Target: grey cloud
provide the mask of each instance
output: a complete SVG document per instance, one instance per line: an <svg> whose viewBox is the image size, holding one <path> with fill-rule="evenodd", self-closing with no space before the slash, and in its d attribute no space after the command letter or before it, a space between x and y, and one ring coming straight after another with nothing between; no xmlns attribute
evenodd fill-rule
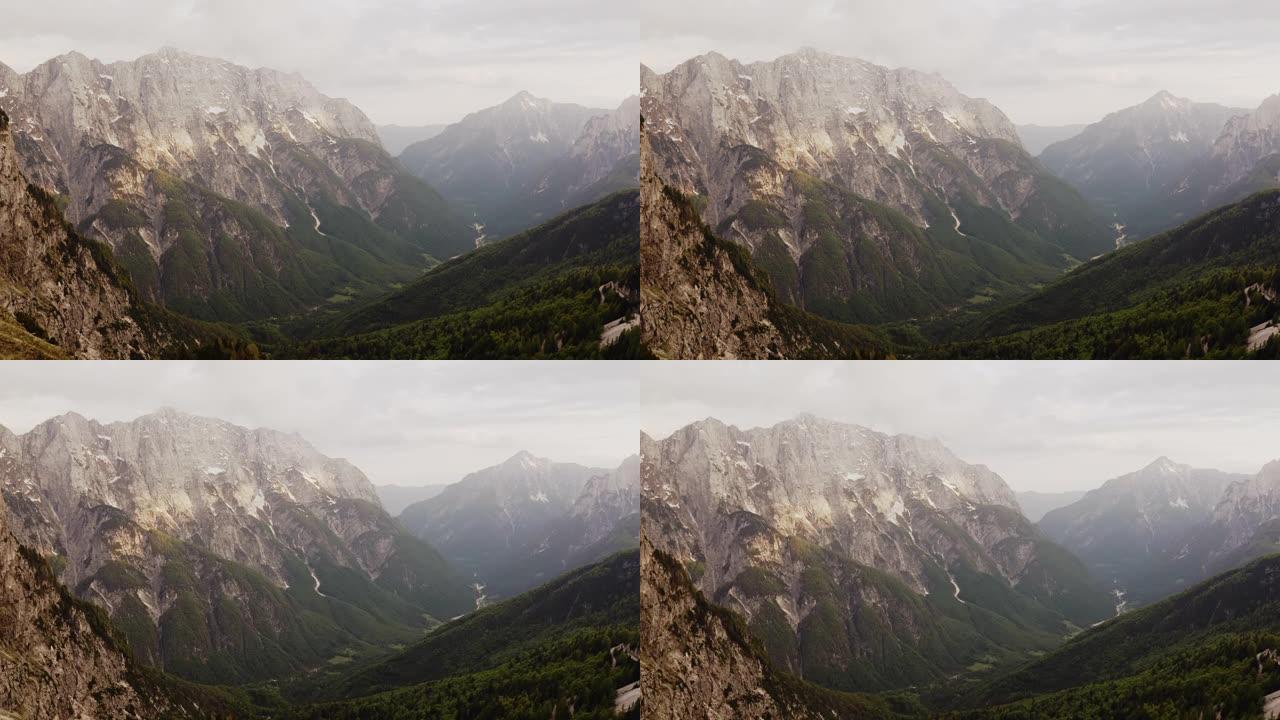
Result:
<svg viewBox="0 0 1280 720"><path fill-rule="evenodd" d="M248 363L8 363L0 363L0 423L18 433L54 415L72 411L103 421L127 420L165 405L246 425L299 433L328 455L348 458L379 483L422 484L456 481L468 472L494 464L523 449L558 460L610 467L637 450L639 392L622 364L599 363L473 362L384 363L380 362Z"/></svg>
<svg viewBox="0 0 1280 720"><path fill-rule="evenodd" d="M851 1L799 0L789 3L712 0L691 4L673 0L654 0L639 9L646 51L641 60L660 72L694 55L713 49L745 61L769 59L806 45L887 65L941 73L968 95L989 98L1019 123L1060 124L1095 121L1107 113L1139 102L1162 89L1199 100L1250 108L1280 89L1273 68L1280 66L1280 47L1273 38L1280 23L1280 6L1268 0L1234 0L1210 4L1195 0L1079 0L981 0L959 3L945 0Z"/></svg>
<svg viewBox="0 0 1280 720"><path fill-rule="evenodd" d="M107 61L130 59L168 45L196 53L220 57L245 65L300 72L324 93L354 101L378 123L421 124L457 121L466 113L501 102L522 89L559 101L611 108L636 90L636 63L641 52L625 13L611 4L554 0L544 3L498 0L482 2L378 0L339 2L332 0L126 0L54 0L8 8L0 29L0 61L21 71L71 49Z"/></svg>
<svg viewBox="0 0 1280 720"><path fill-rule="evenodd" d="M643 429L652 435L663 436L691 421L710 416L745 427L771 424L805 411L890 432L938 438L969 462L989 464L1017 489L1059 490L1092 488L1109 478L1137 469L1162 454L1190 464L1239 472L1255 472L1266 462L1280 457L1280 367L1269 365L1093 362L1025 363L747 363L684 363L676 370L646 367L641 375L647 393Z"/></svg>

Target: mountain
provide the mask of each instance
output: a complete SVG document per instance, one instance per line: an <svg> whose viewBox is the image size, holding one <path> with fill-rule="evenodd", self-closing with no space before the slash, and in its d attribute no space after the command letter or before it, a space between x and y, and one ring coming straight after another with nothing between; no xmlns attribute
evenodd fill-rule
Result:
<svg viewBox="0 0 1280 720"><path fill-rule="evenodd" d="M1280 579L1280 558L1272 556L1214 578L1176 596L1119 617L1080 634L1055 651L1004 676L961 690L958 704L987 708L946 717L979 719L1014 718L1147 717L1160 716L1244 718L1260 717L1265 699L1270 704L1280 687L1280 617L1274 605Z"/></svg>
<svg viewBox="0 0 1280 720"><path fill-rule="evenodd" d="M1073 504L1047 513L1038 524L1042 531L1080 558L1095 577L1114 585L1118 603L1124 603L1128 591L1140 597L1150 596L1135 585L1152 567L1171 559L1181 551L1190 531L1209 519L1228 486L1246 477L1213 470L1196 469L1162 457L1140 470L1109 480Z"/></svg>
<svg viewBox="0 0 1280 720"><path fill-rule="evenodd" d="M291 357L386 358L567 358L634 357L638 353L635 328L639 323L639 194L634 190L621 192L566 213L545 224L502 241L489 243L469 255L444 263L399 290L328 319L312 319L303 339L272 347L273 355Z"/></svg>
<svg viewBox="0 0 1280 720"><path fill-rule="evenodd" d="M472 250L471 232L431 187L404 171L380 146L373 124L352 104L323 96L299 76L263 69L254 70L166 48L133 61L104 64L75 53L57 57L20 76L9 72L0 78L0 101L8 112L25 175L64 204L67 217L84 235L108 242L142 294L180 312L204 319L243 320L300 312L340 294L370 293L412 278L432 262Z"/></svg>
<svg viewBox="0 0 1280 720"><path fill-rule="evenodd" d="M48 420L20 437L0 429L0 478L14 533L54 564L59 578L79 596L103 606L140 660L197 681L242 682L289 674L323 662L344 648L369 649L413 637L437 618L451 617L474 607L473 593L433 548L408 534L381 509L369 479L349 463L324 457L297 435L241 428L225 422L164 410L129 422L102 424L71 414Z"/></svg>
<svg viewBox="0 0 1280 720"><path fill-rule="evenodd" d="M431 498L439 494L448 484L436 484L434 485L414 486L392 485L376 485L375 490L382 506L391 516L397 516L407 507L417 502Z"/></svg>
<svg viewBox="0 0 1280 720"><path fill-rule="evenodd" d="M614 111L553 102L521 92L499 105L471 114L434 137L407 147L400 156L402 165L437 188L474 223L478 242L505 237L548 220L574 206L597 200L610 192L635 185L633 169L629 181L605 183L594 191L587 190L605 179L629 157L638 153L639 99L630 98Z"/></svg>
<svg viewBox="0 0 1280 720"><path fill-rule="evenodd" d="M640 568L638 552L634 549L564 575L530 591L447 624L397 654L368 667L347 671L331 667L318 677L303 679L329 701L299 707L281 717L335 720L532 717L640 718L638 706L640 668L638 664Z"/></svg>
<svg viewBox="0 0 1280 720"><path fill-rule="evenodd" d="M638 513L638 463L632 458L615 470L587 467L570 463L558 463L521 451L501 464L468 475L433 498L409 506L399 517L407 529L440 549L451 564L474 578L487 596L505 597L516 594L571 569L571 561L581 564L594 561L607 552L579 559L580 554L606 540L625 519ZM635 547L634 537L624 545Z"/></svg>
<svg viewBox="0 0 1280 720"><path fill-rule="evenodd" d="M420 126L380 125L376 127L377 134L384 148L393 156L398 156L408 147L416 143L427 140L441 133L448 126L441 124Z"/></svg>
<svg viewBox="0 0 1280 720"><path fill-rule="evenodd" d="M1261 192L1239 203L1214 210L1175 229L1134 244L1085 265L1023 299L994 310L963 331L970 341L932 349L926 355L936 357L1058 358L1153 358L1275 356L1280 345L1270 341L1280 323L1280 302L1276 302L1280 279L1280 191Z"/></svg>
<svg viewBox="0 0 1280 720"><path fill-rule="evenodd" d="M1027 125L1017 125L1015 129L1024 148L1033 156L1038 156L1044 149L1053 144L1074 137L1088 126L1084 124L1074 124L1058 126L1046 126L1031 124Z"/></svg>
<svg viewBox="0 0 1280 720"><path fill-rule="evenodd" d="M1222 491L1210 500L1193 500L1179 492L1179 499L1185 500L1194 513L1177 507L1171 514L1194 517L1194 524L1152 540L1152 551L1139 553L1123 549L1123 530L1114 530L1113 564L1123 573L1121 583L1130 601L1144 603L1159 600L1213 575L1241 567L1257 558L1280 551L1280 460L1267 465L1255 475L1226 475L1209 471L1198 471L1206 482L1202 491L1208 498L1215 487L1222 486ZM1185 526L1189 519L1183 518L1176 526ZM1087 564L1091 558L1082 556Z"/></svg>
<svg viewBox="0 0 1280 720"><path fill-rule="evenodd" d="M689 425L661 442L642 436L642 511L647 534L655 546L687 567L697 588L715 603L740 612L777 667L839 690L884 690L934 682L963 671L979 672L1051 648L1068 632L1112 615L1111 603L1077 559L1042 535L1019 512L1011 489L990 469L962 462L936 441L884 434L804 415L772 427L743 430L710 419Z"/></svg>
<svg viewBox="0 0 1280 720"><path fill-rule="evenodd" d="M644 345L659 357L668 359L844 357L875 357L885 355L887 342L868 329L840 325L781 302L770 278L756 264L743 247L717 238L700 218L689 198L662 182L654 171L649 132L642 134L641 203L642 207L640 301L641 330Z"/></svg>
<svg viewBox="0 0 1280 720"><path fill-rule="evenodd" d="M962 95L938 76L884 67L804 49L770 62L746 65L712 53L689 60L662 76L642 67L642 107L658 177L687 196L696 196L701 215L717 235L748 247L784 300L838 321L881 322L935 315L1015 292L1052 278L1073 262L1113 248L1109 231L1074 190L1048 173L1020 146L1014 125L992 104Z"/></svg>
<svg viewBox="0 0 1280 720"><path fill-rule="evenodd" d="M1186 188L1179 185L1205 160L1228 121L1249 111L1208 103L1198 103L1161 91L1139 105L1118 111L1087 127L1076 136L1049 146L1038 157L1045 167L1077 188L1089 202L1115 222L1118 243L1148 236L1176 224L1177 218L1170 218L1155 207Z"/></svg>
<svg viewBox="0 0 1280 720"><path fill-rule="evenodd" d="M1023 513L1031 522L1038 523L1046 513L1069 505L1075 502L1085 495L1085 491L1067 491L1054 493L1033 491L1016 492L1016 498Z"/></svg>

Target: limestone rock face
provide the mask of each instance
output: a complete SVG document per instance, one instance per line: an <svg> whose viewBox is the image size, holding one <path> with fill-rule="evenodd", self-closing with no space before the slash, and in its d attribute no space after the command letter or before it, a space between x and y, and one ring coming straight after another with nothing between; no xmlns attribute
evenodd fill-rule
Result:
<svg viewBox="0 0 1280 720"><path fill-rule="evenodd" d="M1273 461L1265 466L1254 476L1242 479L1228 487L1213 512L1212 522L1223 531L1222 545L1217 552L1223 553L1245 545L1264 524L1280 518L1280 461Z"/></svg>
<svg viewBox="0 0 1280 720"><path fill-rule="evenodd" d="M740 510L753 514L784 537L805 537L824 546L839 548L842 555L896 574L920 592L927 590L921 559L930 558L964 559L997 574L1013 578L1022 568L1006 567L988 552L1018 528L985 527L975 515L979 506L998 507L1018 513L1016 499L1004 481L985 467L964 464L939 443L908 436L887 436L864 428L803 416L770 428L743 431L709 420L686 427L665 440L648 446L656 465L643 490L644 497L663 507L678 506L693 546L673 554L686 559L696 552L705 555L708 569L698 586L710 594L737 573L720 559L734 551L719 534L722 516ZM933 515L944 514L953 523L979 531L972 536L981 550L938 532Z"/></svg>
<svg viewBox="0 0 1280 720"><path fill-rule="evenodd" d="M159 342L136 320L137 300L107 252L78 236L65 222L54 200L40 189L30 186L22 173L13 142L14 128L5 112L0 109L0 308L29 332L56 345L59 353L78 358L114 358L147 357L157 353Z"/></svg>
<svg viewBox="0 0 1280 720"><path fill-rule="evenodd" d="M613 531L621 520L639 512L639 455L627 459L616 469L606 473L593 476L587 482L570 510L570 516L578 526L577 535L572 542L575 548L584 548L602 540Z"/></svg>
<svg viewBox="0 0 1280 720"><path fill-rule="evenodd" d="M728 252L716 246L704 233L704 228L694 209L674 198L655 172L647 134L643 139L641 199L641 325L644 344L661 357L677 359L782 357L784 346L780 332L769 320L771 299L754 278L741 272Z"/></svg>
<svg viewBox="0 0 1280 720"><path fill-rule="evenodd" d="M798 698L776 697L767 690L768 664L755 653L741 630L722 609L718 614L690 583L682 568L671 558L658 556L648 538L641 534L641 632L640 657L645 717L684 720L725 717L818 719L823 713L805 706Z"/></svg>
<svg viewBox="0 0 1280 720"><path fill-rule="evenodd" d="M723 238L745 245L766 270L784 300L831 318L848 322L877 322L942 312L967 298L955 295L956 286L1008 286L1011 268L993 260L1001 256L1037 278L1048 279L1067 265L1067 255L1085 259L1113 248L1108 230L1074 190L1050 175L1021 148L1014 125L990 102L966 97L940 77L806 50L767 62L745 64L711 53L688 61L661 75L641 67L642 111L658 177L684 194L701 196L700 216ZM972 249L990 243L992 254Z"/></svg>
<svg viewBox="0 0 1280 720"><path fill-rule="evenodd" d="M1013 493L1001 478L984 466L965 463L936 441L890 434L804 415L771 427L743 430L709 419L688 425L663 440L642 437L641 501L643 530L653 545L689 570L695 587L709 600L741 614L776 666L838 689L888 689L948 675L957 659L949 653L936 655L926 649L935 639L949 635L949 609L971 603L1032 628L1050 645L1074 623L1095 622L1113 612L1109 601L1077 561L1042 536L1019 512ZM995 650L1007 642L975 626L965 642ZM976 587L994 595L979 598Z"/></svg>

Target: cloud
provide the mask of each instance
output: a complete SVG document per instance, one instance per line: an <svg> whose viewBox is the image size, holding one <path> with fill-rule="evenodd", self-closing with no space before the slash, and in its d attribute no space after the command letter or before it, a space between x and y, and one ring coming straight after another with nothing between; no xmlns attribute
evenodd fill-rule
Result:
<svg viewBox="0 0 1280 720"><path fill-rule="evenodd" d="M257 363L159 362L138 363L118 362L66 363L0 362L0 424L19 434L49 418L72 410L103 422L127 420L166 406L247 426L299 433L326 455L348 458L379 484L428 484L454 482L466 473L498 463L520 450L562 461L612 468L638 448L639 391L621 363L454 362L263 362Z"/></svg>
<svg viewBox="0 0 1280 720"><path fill-rule="evenodd" d="M806 45L891 66L941 73L964 93L993 101L1017 123L1064 124L1095 121L1108 113L1135 104L1163 89L1194 99L1250 108L1280 89L1274 68L1280 66L1280 45L1274 41L1280 6L1268 0L1228 0L1216 4L1185 0L978 0L960 3L943 0L797 0L789 3L718 0L689 3L672 0L653 0L638 8L645 53L641 60L660 72L710 49L744 61L768 60Z"/></svg>
<svg viewBox="0 0 1280 720"><path fill-rule="evenodd" d="M638 381L646 388L643 429L658 438L694 421L710 416L741 427L765 426L808 412L886 432L938 438L966 461L989 465L1017 490L1092 489L1108 479L1138 469L1163 454L1186 464L1252 474L1280 453L1280 368L1275 365L1083 362L853 362L788 362L674 363L642 368Z"/></svg>
<svg viewBox="0 0 1280 720"><path fill-rule="evenodd" d="M380 0L341 3L333 0L53 0L7 8L0 29L0 61L21 72L71 49L105 61L130 60L166 45L247 65L300 73L325 94L350 99L380 124L424 124L456 121L469 112L496 104L523 89L554 100L611 108L636 90L639 47L625 13L608 4L561 0L533 3L505 0L483 2Z"/></svg>

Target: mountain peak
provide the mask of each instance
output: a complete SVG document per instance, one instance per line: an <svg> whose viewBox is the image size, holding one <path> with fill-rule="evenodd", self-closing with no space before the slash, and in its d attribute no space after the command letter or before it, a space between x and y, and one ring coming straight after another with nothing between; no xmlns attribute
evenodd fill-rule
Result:
<svg viewBox="0 0 1280 720"><path fill-rule="evenodd" d="M1148 107L1159 107L1166 110L1171 110L1191 104L1190 100L1176 96L1166 90L1160 90L1143 103L1141 104Z"/></svg>
<svg viewBox="0 0 1280 720"><path fill-rule="evenodd" d="M502 463L505 466L521 466L526 468L530 468L542 462L544 462L532 453L526 450L520 450Z"/></svg>
<svg viewBox="0 0 1280 720"><path fill-rule="evenodd" d="M550 102L535 96L531 93L525 90L521 90L502 103L500 106L510 108L518 108L524 110L532 110L538 106Z"/></svg>
<svg viewBox="0 0 1280 720"><path fill-rule="evenodd" d="M1175 472L1185 466L1175 462L1166 456L1160 456L1143 469L1146 470L1152 470L1158 472L1166 473Z"/></svg>

